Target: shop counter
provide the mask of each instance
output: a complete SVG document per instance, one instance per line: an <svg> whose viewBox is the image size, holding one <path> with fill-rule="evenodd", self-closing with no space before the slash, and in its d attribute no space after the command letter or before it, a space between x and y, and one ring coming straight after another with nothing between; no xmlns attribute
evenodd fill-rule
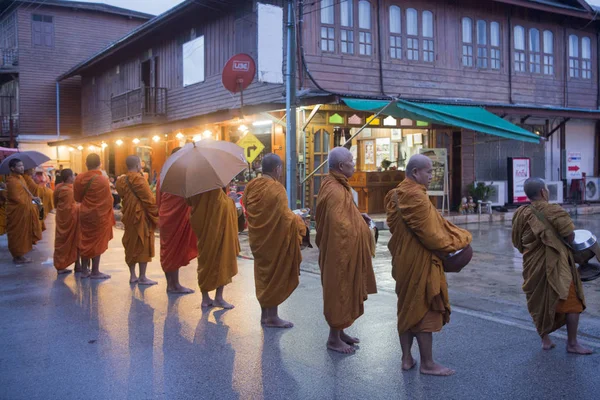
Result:
<svg viewBox="0 0 600 400"><path fill-rule="evenodd" d="M349 182L352 187L358 194L358 207L361 212L370 214L385 213L385 208L384 199L388 192L396 187L405 177L405 171L395 171L389 170L380 172L374 171L369 172L361 171L356 171Z"/></svg>

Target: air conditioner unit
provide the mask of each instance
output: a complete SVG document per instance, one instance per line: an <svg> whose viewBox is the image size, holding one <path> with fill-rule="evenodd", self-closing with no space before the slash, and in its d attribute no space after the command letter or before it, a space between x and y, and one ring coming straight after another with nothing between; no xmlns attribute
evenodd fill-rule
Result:
<svg viewBox="0 0 600 400"><path fill-rule="evenodd" d="M586 177L585 198L586 201L600 201L600 177Z"/></svg>
<svg viewBox="0 0 600 400"><path fill-rule="evenodd" d="M483 181L487 185L491 185L495 188L494 195L493 193L488 200L492 202L492 206L504 206L508 201L507 193L508 181Z"/></svg>
<svg viewBox="0 0 600 400"><path fill-rule="evenodd" d="M549 193L549 202L552 203L562 204L564 199L563 198L563 182L561 181L553 181L551 182L546 182L548 187Z"/></svg>

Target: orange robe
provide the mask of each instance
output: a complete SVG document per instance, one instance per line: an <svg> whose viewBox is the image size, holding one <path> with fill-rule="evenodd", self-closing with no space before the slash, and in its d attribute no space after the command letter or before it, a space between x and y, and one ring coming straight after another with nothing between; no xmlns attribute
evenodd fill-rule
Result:
<svg viewBox="0 0 600 400"><path fill-rule="evenodd" d="M340 330L348 328L364 313L364 303L369 295L377 292L375 277L372 264L373 245L371 232L353 200L350 186L346 177L336 172L330 172L321 185L317 199L316 212L316 243L320 251L319 260L323 293L325 319L331 328Z"/></svg>
<svg viewBox="0 0 600 400"><path fill-rule="evenodd" d="M582 283L571 251L565 245L556 235L566 238L572 234L575 228L572 220L567 212L561 206L541 201L534 201L531 206L525 206L518 209L513 218L512 240L514 245L523 255L523 274L524 282L522 287L527 299L527 305L539 335L543 337L566 324L566 313L581 313L585 308L585 301ZM554 229L552 230L533 213L531 207L540 212Z"/></svg>
<svg viewBox="0 0 600 400"><path fill-rule="evenodd" d="M198 261L198 281L201 291L212 291L231 282L238 271L237 260L240 250L238 235L237 212L234 202L220 188L191 197L187 201L192 208L191 219L191 225L197 237Z"/></svg>
<svg viewBox="0 0 600 400"><path fill-rule="evenodd" d="M304 235L306 235L307 228L301 217L295 214L289 209L287 194L283 185L271 177L265 176L251 181L245 188L243 201L245 206L248 218L249 242L254 258L254 270L256 294L261 307L266 308L276 307L285 301L297 287L299 283L300 266L302 259L300 246Z"/></svg>
<svg viewBox="0 0 600 400"><path fill-rule="evenodd" d="M74 185L74 193L75 201L81 203L80 210L80 255L82 258L89 259L102 255L108 248L108 243L113 237L113 227L115 224L113 209L113 199L109 184L108 178L104 177L100 170L92 170L80 174L76 177ZM87 184L93 177L93 180L86 191Z"/></svg>
<svg viewBox="0 0 600 400"><path fill-rule="evenodd" d="M38 208L32 201L32 197L23 186L26 182L22 175L12 174L7 178L7 202L6 206L8 247L11 254L14 258L23 256L32 250L32 245L42 239L42 234Z"/></svg>
<svg viewBox="0 0 600 400"><path fill-rule="evenodd" d="M156 187L156 201L159 212L160 242L160 261L164 272L172 272L178 270L180 267L188 265L190 261L198 256L197 239L191 225L190 220L191 210L184 198L160 191L160 180L158 180Z"/></svg>
<svg viewBox="0 0 600 400"><path fill-rule="evenodd" d="M54 203L56 207L55 249L54 254L54 265L57 270L63 270L76 262L78 257L79 238L79 204L75 202L73 188L73 184L60 183L54 192Z"/></svg>
<svg viewBox="0 0 600 400"><path fill-rule="evenodd" d="M0 191L0 236L6 234L6 197L5 195L6 191L4 190L5 191Z"/></svg>
<svg viewBox="0 0 600 400"><path fill-rule="evenodd" d="M43 192L42 188L35 182L32 176L25 174L24 173L23 177L26 183L26 186L33 196L38 197L42 200L44 208L44 220L39 220L38 216L38 223L40 224L42 232L46 230L45 219L47 215L46 212L46 205L43 198L42 199Z"/></svg>
<svg viewBox="0 0 600 400"><path fill-rule="evenodd" d="M158 208L153 194L146 179L141 174L134 172L128 172L126 175L119 177L116 183L116 189L122 200L122 219L125 229L122 241L125 252L125 258L127 265L151 262L155 252L155 239L154 232L158 223Z"/></svg>
<svg viewBox="0 0 600 400"><path fill-rule="evenodd" d="M415 332L435 332L440 330L444 324L448 323L451 312L448 293L448 288L442 262L433 252L452 253L468 246L472 240L472 235L467 231L457 227L445 219L432 204L427 195L425 186L406 178L397 188L389 192L385 199L388 226L392 235L388 245L392 258L392 275L396 282L396 293L398 297L398 331L400 335L408 331Z"/></svg>

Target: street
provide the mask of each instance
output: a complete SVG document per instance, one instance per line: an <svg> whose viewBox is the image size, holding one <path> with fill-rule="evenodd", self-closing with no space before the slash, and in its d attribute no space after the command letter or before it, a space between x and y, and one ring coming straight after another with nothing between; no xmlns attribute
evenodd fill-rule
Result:
<svg viewBox="0 0 600 400"><path fill-rule="evenodd" d="M437 360L457 370L457 375L447 378L421 376L418 371L400 372L400 349L396 328L396 300L387 245L389 232L381 233L375 265L379 291L365 303L365 313L348 332L363 339L355 356L345 356L325 350L328 329L322 314L322 297L315 249L305 252L300 286L280 310L281 317L290 319L297 325L291 330L262 329L259 323L260 310L254 296L252 260L248 260L247 235L241 235L243 257L239 259L239 274L225 290L225 298L237 306L231 311L200 309L200 293L179 297L167 295L158 257L149 267L149 278L160 281L157 286L143 288L129 285L121 242L122 231L115 229L115 237L102 260L102 271L113 276L106 282L82 280L72 274L58 277L52 265L53 215L48 217L44 239L31 254L35 263L24 266L12 265L5 236L0 237L0 311L3 319L0 331L0 399L210 399L393 399L463 399L596 398L599 391L600 353L584 357L569 355L564 350L566 331L555 333L556 350L544 353L527 311L521 288L521 257L511 246L509 225L467 226L473 233L475 255L472 264L459 274L448 276L453 313L450 324L439 334L434 334L434 350ZM600 352L600 280L584 284L588 307L580 322L581 342ZM577 227L600 232L600 218L593 216L576 219ZM194 263L181 270L182 284L197 289ZM419 354L415 343L413 355Z"/></svg>

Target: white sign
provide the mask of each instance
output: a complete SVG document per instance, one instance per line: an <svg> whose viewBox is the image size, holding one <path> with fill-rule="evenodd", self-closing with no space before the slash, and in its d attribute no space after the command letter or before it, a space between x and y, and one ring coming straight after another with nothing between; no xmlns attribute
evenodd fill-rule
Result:
<svg viewBox="0 0 600 400"><path fill-rule="evenodd" d="M524 190L524 184L526 180L530 177L530 158L513 158L512 161L513 165L512 166L513 199L513 203L523 203L528 201L527 196Z"/></svg>
<svg viewBox="0 0 600 400"><path fill-rule="evenodd" d="M418 151L431 159L433 167L432 179L427 192L429 196L445 196L448 190L447 185L448 161L447 149L443 148L422 148Z"/></svg>
<svg viewBox="0 0 600 400"><path fill-rule="evenodd" d="M567 179L582 179L582 169L581 171L582 153L580 152L567 152Z"/></svg>

